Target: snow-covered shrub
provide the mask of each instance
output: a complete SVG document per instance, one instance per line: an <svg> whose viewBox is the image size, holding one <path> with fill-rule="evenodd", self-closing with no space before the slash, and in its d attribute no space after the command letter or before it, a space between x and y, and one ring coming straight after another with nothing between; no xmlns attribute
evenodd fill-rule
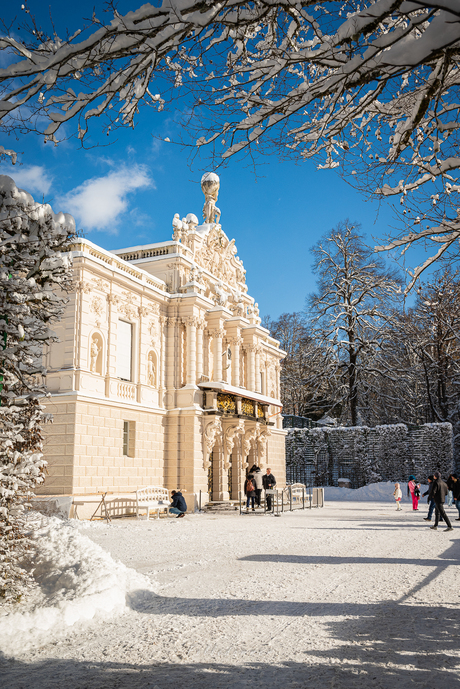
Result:
<svg viewBox="0 0 460 689"><path fill-rule="evenodd" d="M433 471L438 470L445 479L452 470L453 460L453 450L452 427L450 423L433 423L431 424L426 424L422 427L424 435L422 445L424 452L423 460L425 464L429 461Z"/></svg>
<svg viewBox="0 0 460 689"><path fill-rule="evenodd" d="M44 481L45 462L43 458L41 427L48 418L39 402L46 393L45 381L46 371L43 362L43 348L56 339L51 325L61 317L65 303L62 293L71 287L71 258L66 252L75 233L75 223L71 216L61 213L55 215L49 205L37 203L28 193L17 188L11 177L0 176L0 597L9 600L18 599L31 579L18 565L26 552L28 545L23 513L34 486Z"/></svg>
<svg viewBox="0 0 460 689"><path fill-rule="evenodd" d="M404 424L384 425L371 428L365 426L288 429L286 440L286 471L288 483L294 477L292 467L295 463L297 480L304 482L311 480L310 485L336 485L339 477L350 479L354 488L381 481L405 481L411 473L416 475L418 480L425 481L427 476L438 469L445 479L453 468L452 435L452 427L450 423L427 424L411 430ZM314 461L314 471L302 471L302 464L311 465Z"/></svg>

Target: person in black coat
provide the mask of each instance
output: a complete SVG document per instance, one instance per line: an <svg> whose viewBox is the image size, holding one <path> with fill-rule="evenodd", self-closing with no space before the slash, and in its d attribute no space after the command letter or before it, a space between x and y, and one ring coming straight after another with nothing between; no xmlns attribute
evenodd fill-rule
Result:
<svg viewBox="0 0 460 689"><path fill-rule="evenodd" d="M427 496L427 502L429 506L428 515L423 519L426 521L431 521L433 512L435 508L435 503L432 497L432 493L433 487L434 475L429 475L427 481L428 479L428 490L423 493L422 497Z"/></svg>
<svg viewBox="0 0 460 689"><path fill-rule="evenodd" d="M244 487L244 491L247 497L246 508L249 509L250 500L252 504L252 511L255 511L255 500L256 494L254 482L254 478L252 473L249 473L245 482Z"/></svg>
<svg viewBox="0 0 460 689"><path fill-rule="evenodd" d="M266 473L263 477L263 486L265 490L273 490L276 484L276 478L271 473L271 469L267 467ZM267 510L270 511L272 506L271 495L266 495L266 500Z"/></svg>
<svg viewBox="0 0 460 689"><path fill-rule="evenodd" d="M447 484L442 480L440 474L437 470L434 474L433 487L431 495L435 503L435 524L429 528L436 530L441 516L443 518L447 526L446 531L454 530L444 508L444 504L448 489Z"/></svg>
<svg viewBox="0 0 460 689"><path fill-rule="evenodd" d="M184 517L186 510L187 512L187 507L186 502L181 492L173 490L171 493L172 500L171 505L169 508L169 511L174 514L177 514L177 518Z"/></svg>
<svg viewBox="0 0 460 689"><path fill-rule="evenodd" d="M456 473L451 473L450 478L452 483L452 487L453 499L458 511L458 517L455 521L460 521L460 481Z"/></svg>

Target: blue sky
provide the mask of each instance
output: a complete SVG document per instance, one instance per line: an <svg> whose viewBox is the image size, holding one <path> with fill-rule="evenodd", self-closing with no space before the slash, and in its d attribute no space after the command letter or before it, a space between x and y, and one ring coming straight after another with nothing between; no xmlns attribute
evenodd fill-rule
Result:
<svg viewBox="0 0 460 689"><path fill-rule="evenodd" d="M73 138L55 146L34 135L23 136L17 141L2 139L1 143L20 152L18 164L14 167L7 163L0 165L0 173L9 175L38 199L50 202L55 212L60 210L73 213L87 238L106 249L113 249L168 240L172 233L171 220L176 212L182 217L191 211L200 217L204 198L199 183L203 170L214 169L203 155L189 168L189 151L163 139L174 139L179 127L170 112L159 114L152 109L142 108L135 129L119 129L108 137L93 126L91 134L94 147L84 151ZM239 255L246 267L249 292L259 304L261 313L275 318L283 312L302 310L306 296L315 289L315 277L311 272L311 256L308 250L321 236L346 218L361 223L370 243L376 238L383 238L396 225L390 206L367 202L333 171L317 170L314 161L298 164L278 161L275 155L271 158L264 157L255 174L243 159L232 159L225 169L217 171L222 181L218 204L222 212L221 223L227 235L235 240ZM94 5L100 20L108 20L101 10L103 3L82 1L69 9L69 3L53 0L46 4L33 0L27 5L43 26L48 26L48 4L58 33L64 35L66 26L72 31L82 24L81 17L90 17ZM22 20L21 2L12 2L7 10L2 10L3 19L8 20L16 15ZM118 4L121 13L139 5L124 1ZM423 248L408 255L414 262L424 257ZM13 27L19 38L23 33L16 21ZM73 126L67 125L69 135Z"/></svg>

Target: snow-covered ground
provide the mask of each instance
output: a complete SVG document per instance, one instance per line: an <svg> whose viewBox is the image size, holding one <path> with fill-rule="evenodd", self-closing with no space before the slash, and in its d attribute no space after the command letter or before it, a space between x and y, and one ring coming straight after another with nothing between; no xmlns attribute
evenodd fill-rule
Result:
<svg viewBox="0 0 460 689"><path fill-rule="evenodd" d="M358 489L352 489L332 487L325 487L325 501L350 501L383 502L388 502L395 503L393 493L395 488L395 484L391 482L381 482L368 485ZM400 486L403 494L402 501L402 505L405 501L411 504L411 500L407 495L407 483L400 482ZM428 486L421 484L421 495L428 489ZM422 503L420 507L426 505L426 498L422 499Z"/></svg>
<svg viewBox="0 0 460 689"><path fill-rule="evenodd" d="M365 688L426 687L432 689L458 686L460 643L460 528L448 533L430 530L422 518L427 514L424 500L419 511L414 513L406 500L400 513L391 502L333 501L331 495L323 509L302 510L276 517L259 515L189 515L184 519L141 520L125 519L106 524L46 519L38 540L37 574L41 587L34 599L0 617L1 684L9 689L85 688L96 689L118 687L162 689L180 687L207 689L251 687ZM457 510L447 509L453 520Z"/></svg>

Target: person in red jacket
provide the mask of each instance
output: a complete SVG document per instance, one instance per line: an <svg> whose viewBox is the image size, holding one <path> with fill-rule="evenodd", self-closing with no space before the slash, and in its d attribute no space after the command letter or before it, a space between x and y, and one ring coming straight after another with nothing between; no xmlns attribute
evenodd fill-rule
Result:
<svg viewBox="0 0 460 689"><path fill-rule="evenodd" d="M413 510L418 510L418 502L420 495L420 490L416 481L415 477L411 475L409 478L408 486L407 487L408 495L410 495L412 499L412 506Z"/></svg>

